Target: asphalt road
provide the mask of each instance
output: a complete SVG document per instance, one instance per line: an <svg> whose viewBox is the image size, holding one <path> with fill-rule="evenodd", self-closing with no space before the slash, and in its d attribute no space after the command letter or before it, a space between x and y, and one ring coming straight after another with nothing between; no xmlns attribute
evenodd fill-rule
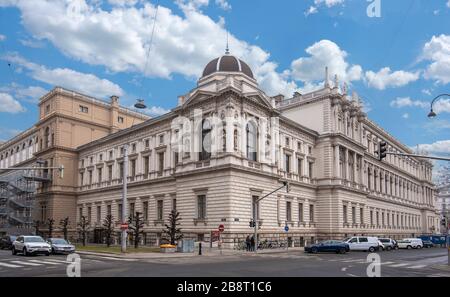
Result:
<svg viewBox="0 0 450 297"><path fill-rule="evenodd" d="M251 253L237 256L223 256L211 257L199 256L182 258L162 259L128 259L109 257L81 255L81 277L116 276L137 277L191 277L195 276L202 277L294 277L298 276L339 277L367 277L367 252L352 252L344 255L332 254L322 254L312 255L297 251L285 253L260 254L256 255ZM443 248L433 248L418 250L402 250L379 253L381 262L380 272L382 277L415 277L450 277L450 270L437 269L437 265L443 265L447 263L447 251ZM67 263L66 256L60 255L27 257L20 255L12 256L10 251L0 251L0 277L37 277L41 276L66 277Z"/></svg>

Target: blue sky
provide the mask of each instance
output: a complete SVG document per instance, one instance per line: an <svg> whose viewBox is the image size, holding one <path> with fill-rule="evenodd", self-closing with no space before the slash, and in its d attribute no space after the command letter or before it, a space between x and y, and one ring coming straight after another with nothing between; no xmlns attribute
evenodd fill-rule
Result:
<svg viewBox="0 0 450 297"><path fill-rule="evenodd" d="M233 0L182 0L172 1L114 0L0 0L0 140L6 140L35 123L38 116L36 103L41 95L58 85L106 100L112 94L120 95L122 104L130 107L136 98L144 98L150 107L147 113L159 115L174 107L178 97L195 87L197 79L206 63L224 52L227 31L229 35L231 52L250 64L262 88L269 95L284 94L288 96L295 91L305 92L313 89L323 83L324 67L328 65L331 74L338 73L340 82L348 83L350 91L356 91L363 99L370 117L393 135L411 147L418 145L433 154L450 155L450 98L444 98L437 104L438 117L433 120L428 119L429 103L435 95L450 92L450 0L381 0L381 17L368 17L367 8L374 0L307 0L303 1ZM156 24L152 35L155 16Z"/></svg>

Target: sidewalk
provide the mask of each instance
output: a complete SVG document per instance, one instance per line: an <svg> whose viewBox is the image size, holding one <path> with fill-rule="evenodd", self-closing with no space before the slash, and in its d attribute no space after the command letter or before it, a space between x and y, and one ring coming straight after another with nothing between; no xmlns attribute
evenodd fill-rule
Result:
<svg viewBox="0 0 450 297"><path fill-rule="evenodd" d="M156 252L150 253L130 253L124 254L102 253L98 252L78 251L77 254L84 255L89 255L107 257L111 258L134 259L160 259L177 258L200 257L206 257L229 256L249 255L262 254L278 254L290 252L299 252L303 251L303 248L275 249L270 249L258 250L258 253L252 252L243 251L228 249L223 249L222 251L216 248L211 249L209 248L202 248L202 255L198 255L198 248L196 248L194 253L160 253Z"/></svg>

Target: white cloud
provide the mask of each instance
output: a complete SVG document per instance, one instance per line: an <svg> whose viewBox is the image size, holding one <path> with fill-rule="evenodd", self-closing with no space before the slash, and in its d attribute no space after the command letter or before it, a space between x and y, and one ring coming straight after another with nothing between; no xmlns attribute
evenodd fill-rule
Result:
<svg viewBox="0 0 450 297"><path fill-rule="evenodd" d="M428 109L430 108L430 102L427 101L413 100L409 97L399 97L392 101L391 100L390 106L393 107L399 108L410 107L416 107ZM439 114L440 113L450 113L450 99L441 99L437 101L436 101L433 107L434 111Z"/></svg>
<svg viewBox="0 0 450 297"><path fill-rule="evenodd" d="M419 79L420 75L420 72L416 72L398 71L392 72L389 67L384 67L377 72L369 71L365 72L365 77L367 81L369 87L372 87L379 90L383 90L390 87L401 87L406 85Z"/></svg>
<svg viewBox="0 0 450 297"><path fill-rule="evenodd" d="M308 16L314 14L318 12L317 7L313 6L311 6L305 11L304 15L305 13L305 16Z"/></svg>
<svg viewBox="0 0 450 297"><path fill-rule="evenodd" d="M1 34L0 35L0 42L6 40L6 36Z"/></svg>
<svg viewBox="0 0 450 297"><path fill-rule="evenodd" d="M314 0L314 4L316 5L320 5L324 4L328 7L332 7L337 5L341 5L344 4L345 1L343 0Z"/></svg>
<svg viewBox="0 0 450 297"><path fill-rule="evenodd" d="M430 153L442 154L442 153L446 154L450 154L450 140L443 140L441 141L437 141L431 144L420 144L419 146L420 150L424 150Z"/></svg>
<svg viewBox="0 0 450 297"><path fill-rule="evenodd" d="M132 6L136 5L139 1L140 0L108 0L108 3L112 5L117 6L123 7L124 6Z"/></svg>
<svg viewBox="0 0 450 297"><path fill-rule="evenodd" d="M208 4L207 0L179 1L183 12L182 16L177 15L164 6L159 6L156 28L147 68L145 67L156 7L148 2L143 2L142 7L124 6L115 6L109 11L86 4L81 6L81 15L68 14L66 1L61 0L47 1L40 0L32 1L17 0L16 4L21 12L22 23L35 39L47 40L68 56L88 64L104 66L114 72L139 72L151 77L170 78L174 73L193 78L199 77L205 65L211 60L224 53L225 48L226 32L223 26L223 20L215 21L193 8ZM270 54L259 47L238 39L230 33L229 37L231 52L249 63L262 87L270 96L280 93L289 94L295 84L276 71L277 64L269 60ZM0 4L12 4L11 0L0 0Z"/></svg>
<svg viewBox="0 0 450 297"><path fill-rule="evenodd" d="M409 118L409 114L408 113L404 113L402 116L402 118L407 119Z"/></svg>
<svg viewBox="0 0 450 297"><path fill-rule="evenodd" d="M224 10L231 10L232 8L232 7L228 2L227 0L217 0L215 1L216 5L217 5Z"/></svg>
<svg viewBox="0 0 450 297"><path fill-rule="evenodd" d="M152 106L148 108L143 112L152 116L159 116L167 113L171 111L170 110L162 108L163 107L156 106Z"/></svg>
<svg viewBox="0 0 450 297"><path fill-rule="evenodd" d="M422 89L421 92L426 95L431 96L431 90L429 89Z"/></svg>
<svg viewBox="0 0 450 297"><path fill-rule="evenodd" d="M0 127L0 143L3 142L5 142L22 132L23 132L22 130L11 128Z"/></svg>
<svg viewBox="0 0 450 297"><path fill-rule="evenodd" d="M24 112L25 108L16 100L10 95L6 93L0 93L0 112L3 112L15 114L17 113Z"/></svg>
<svg viewBox="0 0 450 297"><path fill-rule="evenodd" d="M447 7L449 7L450 9L450 0L448 0L447 5L446 3Z"/></svg>
<svg viewBox="0 0 450 297"><path fill-rule="evenodd" d="M112 95L116 95L121 96L125 92L117 85L108 80L99 78L95 75L78 72L67 68L60 68L50 69L42 65L40 65L30 62L18 55L12 54L3 57L3 59L16 64L28 70L31 77L38 81L46 83L53 86L59 86L84 93L96 97L108 97Z"/></svg>
<svg viewBox="0 0 450 297"><path fill-rule="evenodd" d="M423 50L422 59L425 60L431 61L426 70L423 76L427 79L431 79L435 80L439 83L444 84L450 83L450 35L443 34L439 36L433 36L430 41L425 44Z"/></svg>
<svg viewBox="0 0 450 297"><path fill-rule="evenodd" d="M21 85L14 83L12 83L12 84L8 86L0 87L0 92L8 93L19 100L22 100L27 102L36 103L38 102L40 98L48 92L47 90L41 87L37 86L31 86L25 87Z"/></svg>
<svg viewBox="0 0 450 297"><path fill-rule="evenodd" d="M349 65L346 60L347 54L343 49L342 51L337 44L329 40L322 40L307 48L306 52L311 56L307 57L302 57L293 61L291 65L293 78L306 82L310 82L324 79L325 69L328 65L330 76L338 75L340 81L348 82L360 80L362 76L362 69L360 65Z"/></svg>
<svg viewBox="0 0 450 297"><path fill-rule="evenodd" d="M430 105L430 103L422 101L417 100L413 100L409 97L399 97L392 101L391 100L390 106L393 107L399 108L408 107L418 107L422 108L429 107Z"/></svg>
<svg viewBox="0 0 450 297"><path fill-rule="evenodd" d="M42 41L31 39L20 39L19 42L23 45L27 47L34 48L41 48L45 47L45 45Z"/></svg>

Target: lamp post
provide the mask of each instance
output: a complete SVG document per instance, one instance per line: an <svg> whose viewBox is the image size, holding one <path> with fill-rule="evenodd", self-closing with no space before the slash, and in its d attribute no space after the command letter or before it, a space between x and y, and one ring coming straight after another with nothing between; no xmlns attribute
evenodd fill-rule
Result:
<svg viewBox="0 0 450 297"><path fill-rule="evenodd" d="M450 97L450 94L441 94L439 95L432 100L431 105L431 109L429 114L428 115L429 118L433 118L437 116L438 115L434 112L433 107L434 103L440 98L445 96Z"/></svg>
<svg viewBox="0 0 450 297"><path fill-rule="evenodd" d="M127 224L126 218L127 208L127 188L128 166L128 140L124 147L123 170L123 174L122 178L123 182L122 195L122 214L121 212L122 220L121 225ZM121 236L121 252L125 254L127 247L127 229L121 226L122 231ZM142 99L137 99L136 103L135 103L134 107L138 109L146 109L147 107ZM134 125L132 123L131 127ZM134 119L133 122L134 124Z"/></svg>

